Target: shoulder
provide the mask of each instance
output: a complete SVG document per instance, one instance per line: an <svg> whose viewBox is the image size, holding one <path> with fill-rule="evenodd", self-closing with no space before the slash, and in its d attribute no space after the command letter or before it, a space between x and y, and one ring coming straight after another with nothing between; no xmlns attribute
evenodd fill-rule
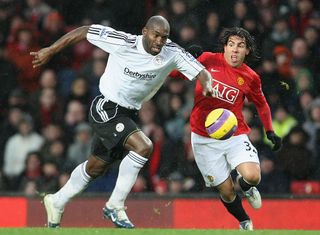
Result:
<svg viewBox="0 0 320 235"><path fill-rule="evenodd" d="M182 47L177 44L178 43L172 42L169 38L164 46L165 49L173 53L182 53L180 52L186 53L186 50Z"/></svg>
<svg viewBox="0 0 320 235"><path fill-rule="evenodd" d="M115 30L114 28L107 26L96 24L94 24L89 27L88 34L89 35L100 38L100 39L105 40L110 40L113 42L120 43L120 42L133 45L134 44L136 43L138 36L136 35L132 35L132 34L121 31Z"/></svg>
<svg viewBox="0 0 320 235"><path fill-rule="evenodd" d="M209 64L213 66L219 64L221 64L222 59L221 57L221 53L205 52L204 52L196 59L200 62L204 64L209 65Z"/></svg>
<svg viewBox="0 0 320 235"><path fill-rule="evenodd" d="M219 59L220 53L207 52L203 52L199 57L199 58L204 59L210 59L208 58L213 59Z"/></svg>
<svg viewBox="0 0 320 235"><path fill-rule="evenodd" d="M253 80L260 81L260 76L256 73L258 72L256 72L250 67L246 64L244 62L243 67L243 69L246 73L250 74L249 75Z"/></svg>

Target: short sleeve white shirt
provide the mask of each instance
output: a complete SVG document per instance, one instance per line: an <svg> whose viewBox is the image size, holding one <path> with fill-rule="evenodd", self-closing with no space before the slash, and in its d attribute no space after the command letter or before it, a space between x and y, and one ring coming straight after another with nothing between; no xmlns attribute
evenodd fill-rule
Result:
<svg viewBox="0 0 320 235"><path fill-rule="evenodd" d="M182 48L168 39L166 43L159 54L154 56L145 51L142 42L142 35L133 35L119 31L117 31L112 28L100 25L91 25L87 34L87 40L94 45L109 53L108 62L105 70L100 80L99 86L100 92L104 95L106 99L110 100L124 107L131 109L140 109L143 102L152 98L164 82L168 75L172 70L176 69L183 73L189 80L193 80L204 67L192 56Z"/></svg>

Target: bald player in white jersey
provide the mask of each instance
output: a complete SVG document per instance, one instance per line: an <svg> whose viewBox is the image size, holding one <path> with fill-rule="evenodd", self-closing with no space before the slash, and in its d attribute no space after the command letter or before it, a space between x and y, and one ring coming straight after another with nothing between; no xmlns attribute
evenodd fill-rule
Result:
<svg viewBox="0 0 320 235"><path fill-rule="evenodd" d="M48 227L59 227L66 203L85 189L91 180L101 175L117 160L122 159L116 184L110 197L103 209L103 217L111 219L116 226L122 228L135 228L127 217L124 203L136 180L138 173L147 161L153 149L152 141L138 128L136 123L138 111L142 103L150 99L158 90L164 82L167 76L172 70L176 69L183 73L189 80L199 79L205 96L213 95L211 83L212 79L208 72L196 59L183 49L168 39L170 30L169 22L161 16L152 16L142 30L142 35L133 35L115 30L112 28L100 25L82 26L66 34L49 47L30 53L33 57L33 68L43 65L49 61L51 57L66 47L74 44L86 38L91 43L109 53L108 62L104 73L101 77L99 87L101 94L94 99L90 107L89 121L94 131L94 138L91 155L88 160L78 166L74 169L68 182L56 194L47 194L44 198L44 203L47 214Z"/></svg>

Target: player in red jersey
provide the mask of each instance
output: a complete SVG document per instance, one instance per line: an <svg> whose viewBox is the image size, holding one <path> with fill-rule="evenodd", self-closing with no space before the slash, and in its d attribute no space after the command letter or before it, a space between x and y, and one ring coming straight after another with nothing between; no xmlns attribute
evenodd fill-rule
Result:
<svg viewBox="0 0 320 235"><path fill-rule="evenodd" d="M225 30L221 38L220 43L222 47L222 53L218 53L204 52L196 59L202 63L211 74L213 78L212 86L216 97L206 97L201 94L201 85L197 82L195 90L194 105L190 119L190 123L192 131L192 145L196 162L203 176L207 187L213 187L218 189L222 202L226 208L240 223L240 229L247 230L253 230L252 222L243 207L240 196L236 193L231 175L230 174L233 169L237 169L238 175L237 180L245 196L252 207L257 209L261 207L262 203L260 194L255 186L259 184L261 177L259 160L257 151L246 135L251 131L244 119L242 112L245 98L254 103L265 130L268 138L274 144L273 150L278 150L281 146L281 138L276 135L273 130L271 112L261 88L261 82L258 74L251 69L245 62L247 60L257 56L254 40L248 32L241 28L236 27ZM238 121L238 128L235 134L230 139L224 140L216 140L209 137L205 128L205 120L209 112L217 108L223 108L231 110L236 116ZM179 76L176 74L170 74L174 76Z"/></svg>

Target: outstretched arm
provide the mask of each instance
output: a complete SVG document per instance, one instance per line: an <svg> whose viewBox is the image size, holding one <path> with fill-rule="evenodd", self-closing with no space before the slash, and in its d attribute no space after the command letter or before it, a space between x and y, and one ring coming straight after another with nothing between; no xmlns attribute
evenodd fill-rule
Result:
<svg viewBox="0 0 320 235"><path fill-rule="evenodd" d="M47 63L51 58L51 57L59 52L63 49L80 41L86 38L87 33L89 28L89 26L82 26L71 31L63 36L50 46L42 49L36 52L30 52L30 55L34 57L33 58L32 63L34 68L41 66Z"/></svg>
<svg viewBox="0 0 320 235"><path fill-rule="evenodd" d="M199 81L202 87L202 92L204 96L211 96L215 97L215 95L213 91L212 84L212 78L209 72L205 69L203 69L197 76L196 78L200 80Z"/></svg>

